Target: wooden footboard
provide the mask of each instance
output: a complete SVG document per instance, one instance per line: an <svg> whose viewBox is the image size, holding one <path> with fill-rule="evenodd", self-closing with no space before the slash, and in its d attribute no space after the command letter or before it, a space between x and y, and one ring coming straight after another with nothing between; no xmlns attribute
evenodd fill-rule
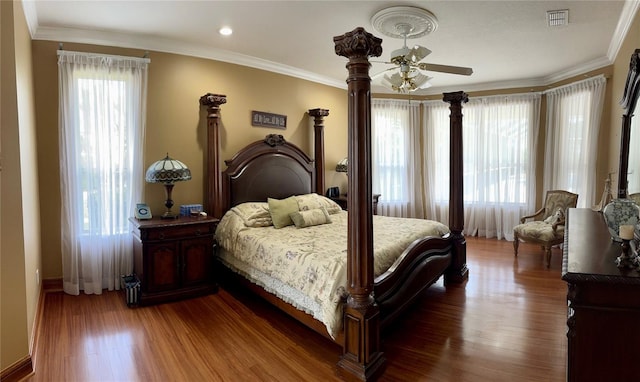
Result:
<svg viewBox="0 0 640 382"><path fill-rule="evenodd" d="M374 283L374 297L381 314L381 326L384 327L390 323L422 292L438 280L452 264L452 252L454 248L450 237L441 238L432 237L415 240L385 273L375 278Z"/></svg>

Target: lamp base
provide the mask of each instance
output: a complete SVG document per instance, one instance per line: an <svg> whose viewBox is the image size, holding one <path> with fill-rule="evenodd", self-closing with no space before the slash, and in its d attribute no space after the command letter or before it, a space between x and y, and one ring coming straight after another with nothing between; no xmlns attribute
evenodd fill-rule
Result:
<svg viewBox="0 0 640 382"><path fill-rule="evenodd" d="M173 212L167 211L160 217L163 219L177 219L178 217L178 215L171 213Z"/></svg>
<svg viewBox="0 0 640 382"><path fill-rule="evenodd" d="M163 219L174 219L178 217L178 215L173 214L171 211L171 207L172 207L174 203L172 199L171 200L171 195L173 187L173 183L165 183L164 185L165 187L166 199L165 203L166 211L161 217Z"/></svg>

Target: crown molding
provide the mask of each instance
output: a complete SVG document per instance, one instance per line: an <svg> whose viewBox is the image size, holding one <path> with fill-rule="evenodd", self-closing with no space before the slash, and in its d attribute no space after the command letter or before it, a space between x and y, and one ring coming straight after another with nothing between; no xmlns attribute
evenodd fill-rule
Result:
<svg viewBox="0 0 640 382"><path fill-rule="evenodd" d="M602 57L583 64L582 64L548 76L533 78L482 83L465 85L463 87L465 92L496 90L507 89L546 87L558 82L581 75L585 73L605 67L613 63L606 57ZM451 86L447 87L434 87L416 94L426 96L462 90L460 86Z"/></svg>
<svg viewBox="0 0 640 382"><path fill-rule="evenodd" d="M47 27L38 27L32 39L49 41L68 42L119 47L126 48L156 51L197 57L230 63L285 75L343 89L347 88L346 81L340 81L314 73L271 61L216 48L207 45L174 40L163 37L135 34L91 30L75 28Z"/></svg>
<svg viewBox="0 0 640 382"><path fill-rule="evenodd" d="M199 44L173 40L156 36L91 30L75 28L40 27L34 1L23 1L22 3L27 23L32 39L39 40L93 44L154 51L191 56L225 62L267 71L302 79L342 89L347 89L346 82L271 61ZM560 81L594 70L610 65L614 62L624 39L636 14L640 8L640 0L626 0L622 10L620 18L606 56L591 61L548 76L543 77L472 84L463 86L466 91L478 91L547 86ZM421 91L415 95L430 95L459 90L460 86L436 87ZM389 90L388 94L397 94Z"/></svg>
<svg viewBox="0 0 640 382"><path fill-rule="evenodd" d="M615 31L608 50L607 56L611 62L615 61L625 37L629 31L631 25L636 14L640 8L640 0L627 0L624 5Z"/></svg>
<svg viewBox="0 0 640 382"><path fill-rule="evenodd" d="M36 34L39 24L36 8L35 1L21 1L21 3L29 31L32 38Z"/></svg>

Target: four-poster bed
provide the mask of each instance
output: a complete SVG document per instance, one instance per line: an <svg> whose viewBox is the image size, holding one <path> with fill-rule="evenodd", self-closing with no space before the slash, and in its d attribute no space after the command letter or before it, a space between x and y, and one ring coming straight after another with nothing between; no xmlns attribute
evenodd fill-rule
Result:
<svg viewBox="0 0 640 382"><path fill-rule="evenodd" d="M462 184L462 122L461 105L468 97L462 92L444 94L444 101L451 104L451 177L449 233L422 237L412 242L386 272L374 277L374 225L372 216L370 98L369 56L379 56L381 52L381 40L358 28L334 39L336 54L348 57L349 147L349 178L348 195L349 213L345 212L346 226L346 300L343 304L343 328L337 335L329 334L325 325L306 312L300 310L259 286L250 282L242 281L248 287L304 324L342 345L343 354L338 364L338 371L344 378L360 380L374 379L384 371L384 358L380 346L380 329L386 325L421 292L444 275L445 283L464 281L468 276L466 261L466 243L463 235ZM304 152L277 135L270 135L264 140L251 143L225 162L227 167L222 171L220 158L219 123L219 107L226 102L226 96L208 93L201 97L200 104L207 107L208 132L206 210L221 219L231 210L247 202L266 202L267 198L282 199L295 195L323 194L325 189L323 122L329 111L325 109L312 109L307 112L314 120L315 161L310 159Z"/></svg>

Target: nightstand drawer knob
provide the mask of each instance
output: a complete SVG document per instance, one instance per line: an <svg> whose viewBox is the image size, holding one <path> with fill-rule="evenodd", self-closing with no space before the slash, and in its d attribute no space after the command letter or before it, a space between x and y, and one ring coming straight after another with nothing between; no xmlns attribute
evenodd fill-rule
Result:
<svg viewBox="0 0 640 382"><path fill-rule="evenodd" d="M200 229L197 229L195 232L196 237L197 236L200 236L201 234L202 233Z"/></svg>
<svg viewBox="0 0 640 382"><path fill-rule="evenodd" d="M165 237L164 233L159 233L159 236L158 236L160 240L163 240Z"/></svg>

